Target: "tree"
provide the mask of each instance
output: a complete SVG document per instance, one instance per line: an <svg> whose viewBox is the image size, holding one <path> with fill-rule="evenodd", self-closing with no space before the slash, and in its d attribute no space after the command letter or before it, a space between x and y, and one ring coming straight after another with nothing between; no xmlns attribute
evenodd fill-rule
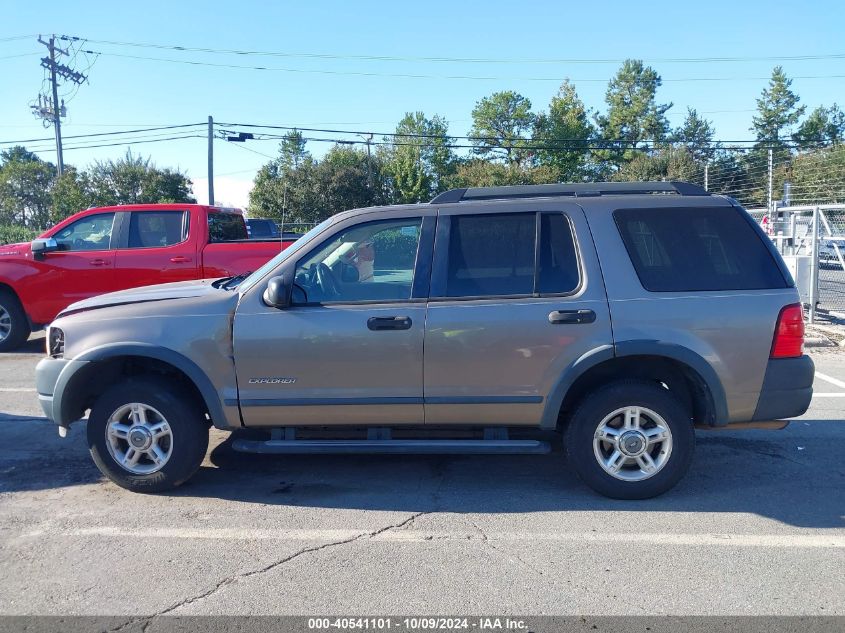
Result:
<svg viewBox="0 0 845 633"><path fill-rule="evenodd" d="M50 221L56 223L75 213L94 205L94 197L89 176L85 171L80 172L72 166L66 165L63 174L55 179L50 193L51 201Z"/></svg>
<svg viewBox="0 0 845 633"><path fill-rule="evenodd" d="M286 133L280 143L279 154L279 164L284 170L296 169L306 160L310 158L310 153L305 150L306 142L302 134L299 130L294 129Z"/></svg>
<svg viewBox="0 0 845 633"><path fill-rule="evenodd" d="M707 120L699 116L695 109L688 107L686 117L683 123L673 134L673 139L687 147L694 159L700 162L705 162L712 159L717 149L713 144L714 130L711 123Z"/></svg>
<svg viewBox="0 0 845 633"><path fill-rule="evenodd" d="M534 139L537 145L544 148L537 151L537 163L552 168L555 182L581 180L587 173L587 163L589 159L589 144L596 130L589 120L589 112L577 94L574 86L567 79L560 87L558 93L551 99L548 114L542 112L538 114L535 123Z"/></svg>
<svg viewBox="0 0 845 633"><path fill-rule="evenodd" d="M500 163L479 159L470 159L459 163L454 174L449 179L450 187L456 188L535 184L554 182L556 173L553 167L546 165L534 167L528 167L507 163Z"/></svg>
<svg viewBox="0 0 845 633"><path fill-rule="evenodd" d="M596 122L600 131L601 141L608 148L597 151L597 156L617 169L623 164L638 155L638 149L644 141L656 142L665 139L669 132L669 124L665 114L674 104L657 104L656 93L662 82L658 73L650 67L644 65L641 60L628 59L609 82L605 97L608 108L605 115L597 115Z"/></svg>
<svg viewBox="0 0 845 633"><path fill-rule="evenodd" d="M841 143L831 147L800 154L793 159L789 171L789 180L792 186L792 196L793 204L823 204L827 203L838 204L845 203L845 144Z"/></svg>
<svg viewBox="0 0 845 633"><path fill-rule="evenodd" d="M820 106L813 110L801 124L798 129L791 137L802 150L829 146L841 143L845 137L845 114L836 103L829 108Z"/></svg>
<svg viewBox="0 0 845 633"><path fill-rule="evenodd" d="M393 197L396 202L409 203L426 201L445 189L445 180L453 170L454 154L449 146L450 140L447 134L448 124L445 119L436 115L429 120L422 112L407 113L398 124L394 136L384 139L391 143L383 153L385 168L392 181Z"/></svg>
<svg viewBox="0 0 845 633"><path fill-rule="evenodd" d="M90 171L90 178L92 198L97 206L124 204L178 202L196 202L192 195L191 182L184 173L168 168L160 169L153 164L150 158L133 155L129 149L124 158L116 160L96 161Z"/></svg>
<svg viewBox="0 0 845 633"><path fill-rule="evenodd" d="M669 145L657 149L650 153L642 152L620 168L612 177L617 181L643 181L676 180L692 181L701 177L702 167L696 161L692 151L684 146L675 146Z"/></svg>
<svg viewBox="0 0 845 633"><path fill-rule="evenodd" d="M801 98L790 89L793 80L787 78L781 66L776 66L773 70L769 84L762 92L761 97L757 99L757 115L753 117L751 131L755 132L757 141L757 148L767 147L777 150L782 154L789 153L784 142L789 136L790 129L799 121L805 110L805 106L797 106Z"/></svg>
<svg viewBox="0 0 845 633"><path fill-rule="evenodd" d="M532 153L524 147L528 144L526 134L533 129L536 117L531 111L532 106L529 99L513 91L502 91L481 99L472 110L473 127L469 133L477 155L494 159L501 159L512 165L522 164Z"/></svg>
<svg viewBox="0 0 845 633"><path fill-rule="evenodd" d="M50 189L56 176L56 170L53 164L44 161L20 145L0 152L0 224L14 224L38 230L46 228L49 222L51 203Z"/></svg>

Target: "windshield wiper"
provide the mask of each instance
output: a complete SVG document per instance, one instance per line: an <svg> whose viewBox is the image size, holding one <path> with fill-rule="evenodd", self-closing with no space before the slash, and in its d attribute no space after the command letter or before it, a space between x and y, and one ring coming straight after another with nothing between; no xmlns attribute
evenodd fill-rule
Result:
<svg viewBox="0 0 845 633"><path fill-rule="evenodd" d="M241 274L221 280L221 285L219 286L227 290L232 289L238 286L241 282L252 274L252 271L248 271Z"/></svg>

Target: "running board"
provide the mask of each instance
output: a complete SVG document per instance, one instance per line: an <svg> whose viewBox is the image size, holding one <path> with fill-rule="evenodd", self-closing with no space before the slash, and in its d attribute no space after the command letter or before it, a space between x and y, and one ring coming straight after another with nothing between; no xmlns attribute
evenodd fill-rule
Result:
<svg viewBox="0 0 845 633"><path fill-rule="evenodd" d="M415 439L399 440L387 439L347 440L330 440L296 439L288 440L274 439L263 441L239 439L232 442L233 449L240 452L266 454L512 454L544 454L550 452L550 446L547 442L534 440L501 440L493 439L471 440L437 440Z"/></svg>

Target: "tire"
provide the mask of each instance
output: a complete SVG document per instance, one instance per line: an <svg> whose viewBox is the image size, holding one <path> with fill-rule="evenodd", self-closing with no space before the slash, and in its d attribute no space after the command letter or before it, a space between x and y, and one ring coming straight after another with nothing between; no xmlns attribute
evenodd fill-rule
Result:
<svg viewBox="0 0 845 633"><path fill-rule="evenodd" d="M0 352L9 352L22 346L28 339L31 332L30 324L17 296L11 291L3 289L0 292Z"/></svg>
<svg viewBox="0 0 845 633"><path fill-rule="evenodd" d="M579 403L564 433L565 451L568 461L583 482L598 493L611 498L630 500L655 497L669 490L681 480L689 468L694 451L695 435L691 416L671 392L656 383L632 380L612 383L589 394ZM608 471L618 467L615 475Z"/></svg>
<svg viewBox="0 0 845 633"><path fill-rule="evenodd" d="M153 493L171 490L188 480L199 469L208 449L208 426L201 406L189 392L175 387L164 380L151 378L128 379L111 387L98 398L91 410L87 425L87 435L90 453L99 470L117 485L134 492ZM136 450L129 442L136 442L142 450ZM125 465L120 462L121 457L127 461Z"/></svg>

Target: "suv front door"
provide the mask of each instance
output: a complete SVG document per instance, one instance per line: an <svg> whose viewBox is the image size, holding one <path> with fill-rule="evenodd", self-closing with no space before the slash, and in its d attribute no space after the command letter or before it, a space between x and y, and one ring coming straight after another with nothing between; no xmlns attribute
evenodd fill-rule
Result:
<svg viewBox="0 0 845 633"><path fill-rule="evenodd" d="M240 302L234 325L234 347L241 412L246 426L291 426L357 424L386 426L423 423L423 386L422 363L424 328L435 215L434 210L421 209L412 213L373 213L340 223L337 228L295 261L286 262L277 273L293 274L294 283L291 305L284 309L269 307L260 299L268 280L260 281Z"/></svg>
<svg viewBox="0 0 845 633"><path fill-rule="evenodd" d="M461 205L441 209L438 221L424 351L425 424L474 425L553 425L558 411L544 414L550 393L580 357L612 342L609 313L597 257L582 208L575 204L557 203L548 211L535 204L517 202L507 205Z"/></svg>

